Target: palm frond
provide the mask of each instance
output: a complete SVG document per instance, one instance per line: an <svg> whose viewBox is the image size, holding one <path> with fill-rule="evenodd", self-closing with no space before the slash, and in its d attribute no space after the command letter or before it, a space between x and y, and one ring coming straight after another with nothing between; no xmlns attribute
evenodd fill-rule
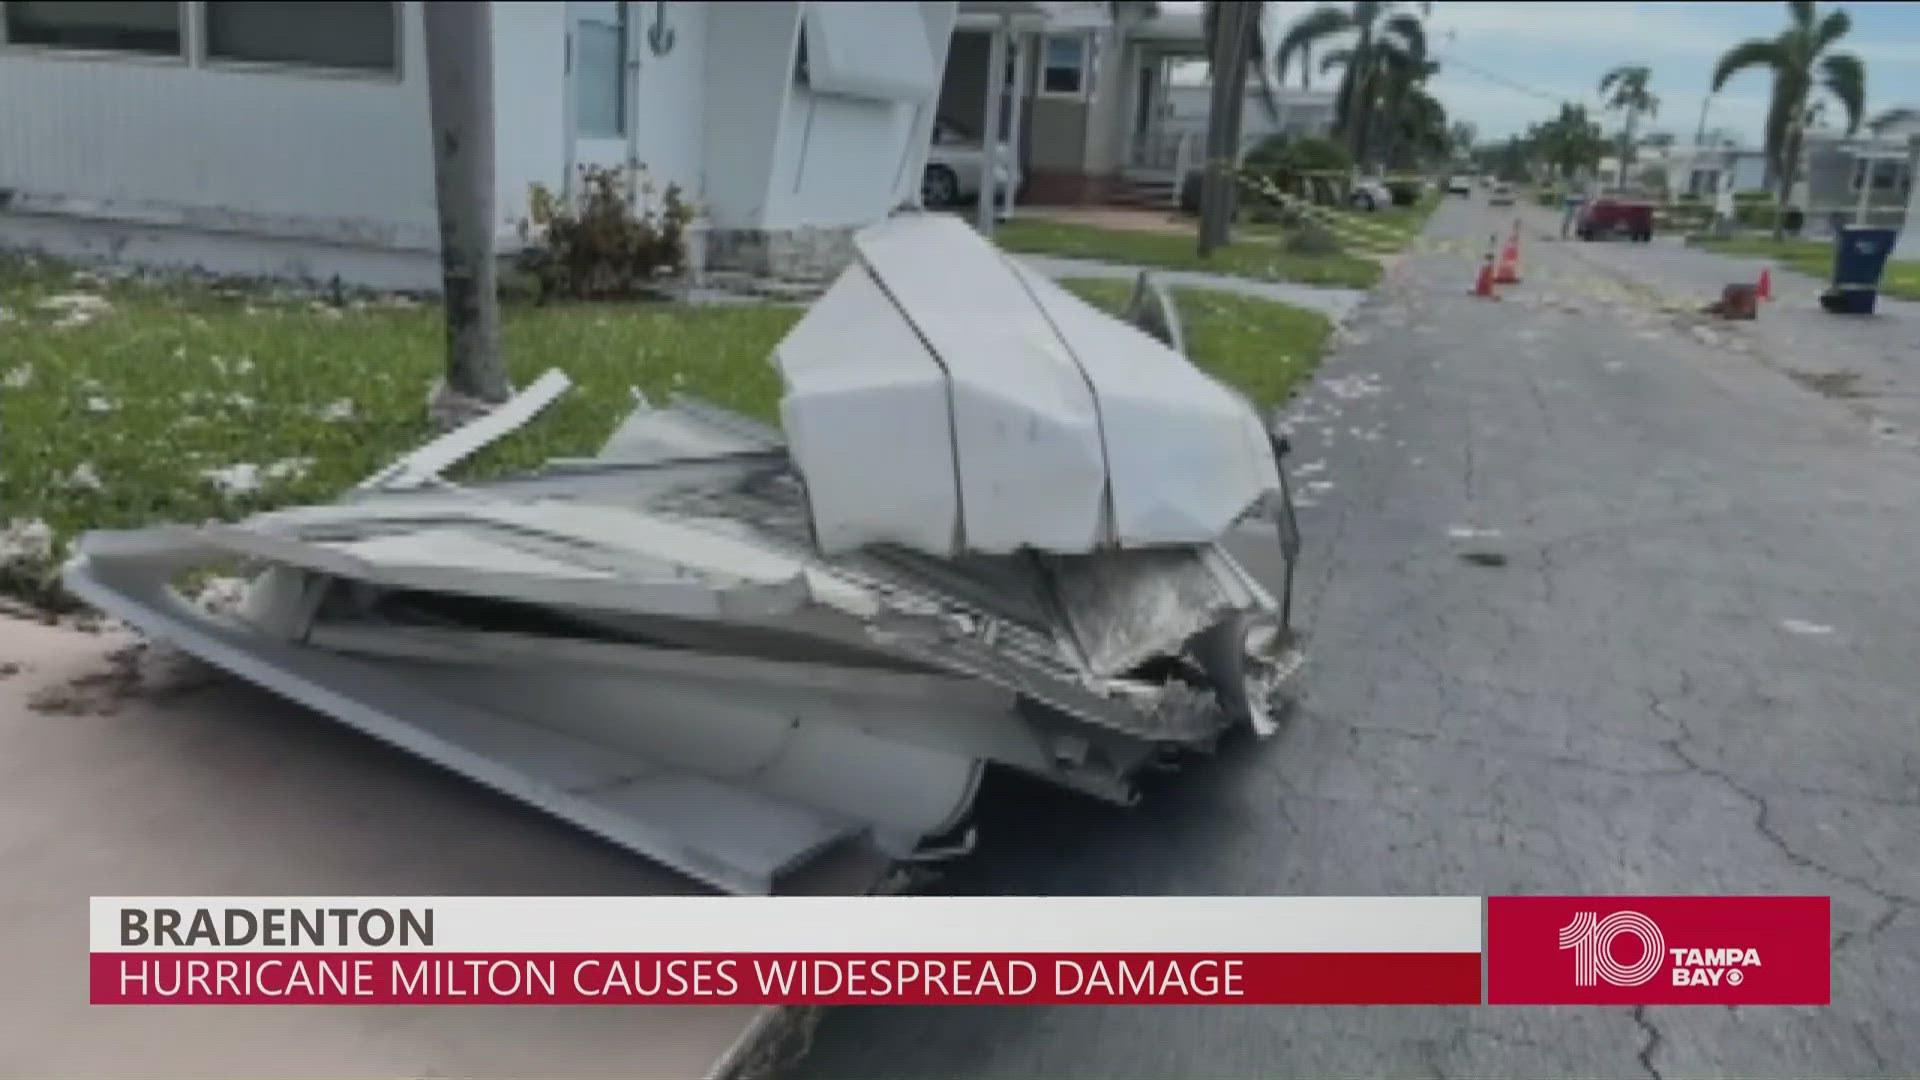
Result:
<svg viewBox="0 0 1920 1080"><path fill-rule="evenodd" d="M1406 14L1398 14L1389 18L1383 27L1382 42L1398 39L1406 54L1423 61L1427 53L1427 43L1424 24L1419 18Z"/></svg>
<svg viewBox="0 0 1920 1080"><path fill-rule="evenodd" d="M1823 50L1851 31L1851 17L1844 9L1837 9L1828 13L1820 22L1814 34L1814 48L1816 52Z"/></svg>
<svg viewBox="0 0 1920 1080"><path fill-rule="evenodd" d="M1275 54L1275 66L1280 77L1284 79L1289 63L1296 53L1303 54L1326 39L1353 30L1355 22L1349 12L1333 6L1322 6L1306 14L1292 24L1282 36Z"/></svg>
<svg viewBox="0 0 1920 1080"><path fill-rule="evenodd" d="M1750 39L1737 45L1721 56L1715 67L1711 84L1712 91L1718 93L1733 75L1751 67L1765 67L1778 69L1786 65L1787 57L1782 43L1776 39Z"/></svg>
<svg viewBox="0 0 1920 1080"><path fill-rule="evenodd" d="M1838 53L1825 56L1821 62L1822 85L1840 101L1847 118L1847 131L1850 135L1858 129L1864 112L1865 90L1865 68L1861 60L1853 54Z"/></svg>

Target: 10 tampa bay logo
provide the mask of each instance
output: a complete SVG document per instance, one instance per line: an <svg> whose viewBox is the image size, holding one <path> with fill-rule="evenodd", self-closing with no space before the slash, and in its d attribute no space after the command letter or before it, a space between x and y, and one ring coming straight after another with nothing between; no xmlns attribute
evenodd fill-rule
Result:
<svg viewBox="0 0 1920 1080"><path fill-rule="evenodd" d="M1668 948L1660 926L1641 912L1621 910L1602 918L1594 911L1576 912L1571 922L1559 931L1559 949L1572 952L1574 984L1581 987L1593 987L1603 983L1617 987L1638 987L1655 979L1664 967L1670 971L1671 986L1739 986L1748 978L1745 969L1761 967L1760 953L1754 948Z"/></svg>

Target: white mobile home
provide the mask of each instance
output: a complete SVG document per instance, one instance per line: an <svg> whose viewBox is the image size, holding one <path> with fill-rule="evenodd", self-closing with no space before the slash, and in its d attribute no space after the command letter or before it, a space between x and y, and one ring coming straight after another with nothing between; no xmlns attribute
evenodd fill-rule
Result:
<svg viewBox="0 0 1920 1080"><path fill-rule="evenodd" d="M437 288L437 232L420 0L331 2L120 0L4 0L0 6L0 244L68 255L400 288ZM800 0L667 0L655 3L498 2L493 5L498 247L515 250L531 183L564 192L581 164L644 166L656 186L677 183L701 211L695 254L709 265L807 277L834 271L847 256L850 232L916 197L956 10L953 0L893 3L811 3Z"/></svg>

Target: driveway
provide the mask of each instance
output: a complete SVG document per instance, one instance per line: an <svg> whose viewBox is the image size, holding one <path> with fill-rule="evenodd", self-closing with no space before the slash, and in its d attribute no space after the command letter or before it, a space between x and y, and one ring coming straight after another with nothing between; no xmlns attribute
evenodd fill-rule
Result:
<svg viewBox="0 0 1920 1080"><path fill-rule="evenodd" d="M1279 736L1170 777L1131 812L1014 784L987 795L981 851L935 887L959 893L1082 894L1815 893L1834 897L1833 1005L1829 1008L1447 1009L848 1008L827 1017L804 1072L813 1077L1460 1075L1911 1074L1920 1069L1920 633L1920 458L1900 431L1920 317L1902 307L1876 322L1842 323L1787 310L1810 302L1806 281L1775 273L1787 293L1752 324L1710 323L1685 313L1758 266L1658 244L1602 246L1540 241L1558 221L1525 209L1524 282L1496 303L1468 297L1476 260L1442 251L1405 258L1356 316L1316 386L1289 410L1306 543L1302 605L1316 644L1303 705ZM1450 200L1428 225L1427 238L1476 250L1516 214ZM1796 372L1869 369L1879 398L1848 397ZM1236 545L1269 570L1268 537L1252 533Z"/></svg>

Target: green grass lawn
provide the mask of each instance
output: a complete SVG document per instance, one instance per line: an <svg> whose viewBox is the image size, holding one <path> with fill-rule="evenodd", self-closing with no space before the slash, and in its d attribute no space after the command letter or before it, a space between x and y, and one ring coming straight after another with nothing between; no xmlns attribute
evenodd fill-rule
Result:
<svg viewBox="0 0 1920 1080"><path fill-rule="evenodd" d="M0 262L0 593L65 607L52 574L68 540L85 529L234 518L282 504L329 501L397 455L427 441L426 395L444 361L438 307L374 302L334 309L302 296L200 286L115 283L68 271ZM563 368L575 386L528 425L463 464L459 476L499 475L556 457L593 454L632 405L633 385L657 401L681 391L768 420L776 420L781 384L769 354L803 310L781 305L580 304L506 309L505 344L515 383L524 386L549 367ZM1177 290L1195 360L1264 406L1275 404L1312 368L1330 328L1323 316L1284 305L1199 290ZM1124 303L1130 284L1073 282L1074 289L1112 310ZM103 297L107 306L85 319L44 306L60 297ZM21 551L26 531L12 527L36 521L50 527L52 544L45 552Z"/></svg>
<svg viewBox="0 0 1920 1080"><path fill-rule="evenodd" d="M1831 241L1786 239L1775 241L1764 235L1720 239L1701 237L1690 238L1689 243L1707 250L1730 255L1769 258L1790 269L1824 280L1831 277L1834 249ZM1892 297L1920 300L1920 261L1889 261L1881 285L1882 294Z"/></svg>
<svg viewBox="0 0 1920 1080"><path fill-rule="evenodd" d="M371 304L339 310L293 295L276 300L252 291L108 283L62 271L29 270L0 263L0 477L0 532L14 520L43 520L61 543L87 528L235 517L274 505L329 500L395 456L428 440L425 397L444 360L439 308ZM558 456L591 454L632 406L631 385L656 398L682 390L763 418L773 418L781 386L768 354L801 312L790 305L508 307L503 335L513 379L523 387L550 366L564 369L575 385L530 425L466 462L465 475L499 474ZM0 536L0 591L51 596L48 558L9 561ZM82 325L66 325L42 304L62 295L102 295L110 306Z"/></svg>
<svg viewBox="0 0 1920 1080"><path fill-rule="evenodd" d="M1276 302L1211 290L1176 288L1171 291L1180 314L1191 360L1199 367L1246 394L1263 413L1285 402L1296 387L1315 370L1333 325L1320 313ZM1061 284L1093 304L1116 314L1122 311L1134 288L1130 282L1092 279L1066 279Z"/></svg>
<svg viewBox="0 0 1920 1080"><path fill-rule="evenodd" d="M1207 259L1199 258L1193 234L1123 230L1036 219L1016 219L999 226L994 240L1008 250L1094 259L1137 266L1203 271L1252 279L1359 288L1371 287L1382 275L1378 262L1348 254L1325 256L1292 255L1282 251L1270 236L1255 236L1238 229L1236 241Z"/></svg>

